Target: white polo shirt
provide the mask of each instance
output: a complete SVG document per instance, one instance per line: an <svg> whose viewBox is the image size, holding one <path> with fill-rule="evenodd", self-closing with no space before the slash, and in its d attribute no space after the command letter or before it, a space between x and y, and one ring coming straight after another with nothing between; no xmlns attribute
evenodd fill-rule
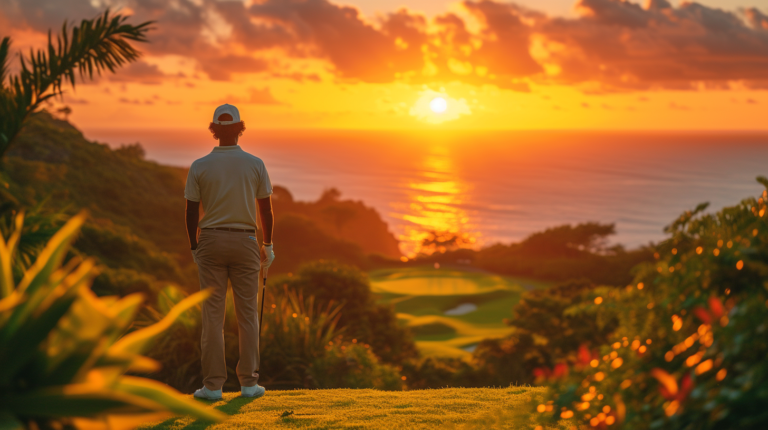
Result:
<svg viewBox="0 0 768 430"><path fill-rule="evenodd" d="M187 200L201 202L205 214L199 224L199 228L224 227L242 229L256 229L256 199L268 198L272 193L272 186L266 169L262 160L242 150L238 144L233 146L216 146L210 154L193 162L188 173L184 196Z"/></svg>

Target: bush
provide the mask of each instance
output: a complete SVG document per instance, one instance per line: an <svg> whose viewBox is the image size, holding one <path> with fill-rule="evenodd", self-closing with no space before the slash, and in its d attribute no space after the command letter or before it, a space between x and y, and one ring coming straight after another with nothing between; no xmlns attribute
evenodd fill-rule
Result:
<svg viewBox="0 0 768 430"><path fill-rule="evenodd" d="M314 361L308 371L309 375L319 388L372 388L386 390L402 390L402 382L397 370L390 365L380 364L378 359L371 351L369 345L362 345L358 343L346 343L339 340L325 347L325 354Z"/></svg>
<svg viewBox="0 0 768 430"><path fill-rule="evenodd" d="M408 389L420 389L454 387L469 387L488 386L477 368L465 360L457 358L441 358L428 357L420 360L413 360L403 363L401 373L406 377L405 382Z"/></svg>
<svg viewBox="0 0 768 430"><path fill-rule="evenodd" d="M260 384L272 389L358 387L389 389L399 389L399 376L393 367L381 364L367 345L342 343L343 328L338 325L342 306L334 301L322 301L312 296L306 297L299 291L293 291L284 287L278 294L268 294L264 311L261 341ZM200 306L196 306L164 336L157 340L149 356L163 364L162 370L149 375L184 392L191 392L202 385L200 357ZM224 390L235 391L240 388L235 370L239 354L237 328L232 295L228 294L224 332L228 374ZM186 293L175 287L167 287L159 293L157 305L147 308L143 321L147 324L162 318L166 311L186 297Z"/></svg>
<svg viewBox="0 0 768 430"><path fill-rule="evenodd" d="M594 351L583 349L580 362L550 379L551 396L538 406L542 425L566 417L572 425L602 427L613 425L629 429L735 429L768 428L768 332L768 224L766 220L768 193L764 191L761 197L744 199L738 206L725 208L714 214L702 214L706 204L684 214L667 228L668 239L658 245L654 262L642 266L633 283L625 289L593 289L590 300L569 309L567 313L575 315L585 312L596 312L602 320L617 318L618 327L607 344ZM758 179L768 187L768 180Z"/></svg>
<svg viewBox="0 0 768 430"><path fill-rule="evenodd" d="M366 275L357 268L332 261L321 260L303 265L295 276L286 279L285 284L288 289L300 292L306 296L313 295L319 304L338 303L343 305L339 318L338 326L345 329L344 337L350 341L354 339L371 345L372 351L385 363L400 364L405 360L417 357L418 353L409 331L405 328L398 325L393 307L376 304L370 289L370 284Z"/></svg>
<svg viewBox="0 0 768 430"><path fill-rule="evenodd" d="M579 362L578 355L580 348L592 348L603 344L616 327L616 320L601 321L595 313L586 312L575 314L566 312L570 307L582 303L585 297L591 297L594 286L587 280L567 282L549 289L529 291L523 294L520 301L513 309L514 317L507 323L516 329L512 334L502 339L487 339L480 343L473 353L473 363L482 371L489 385L532 384L536 382L536 375Z"/></svg>

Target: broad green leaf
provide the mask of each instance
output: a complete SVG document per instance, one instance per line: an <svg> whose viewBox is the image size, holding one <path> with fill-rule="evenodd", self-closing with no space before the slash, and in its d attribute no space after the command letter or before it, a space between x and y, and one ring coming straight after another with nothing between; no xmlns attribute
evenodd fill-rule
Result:
<svg viewBox="0 0 768 430"><path fill-rule="evenodd" d="M37 288L41 287L61 264L72 242L75 238L86 218L86 214L82 212L71 218L51 239L43 250L41 251L32 267L27 271L16 289L23 293L34 294Z"/></svg>
<svg viewBox="0 0 768 430"><path fill-rule="evenodd" d="M205 420L218 422L226 420L227 416L214 409L208 408L193 400L179 396L177 392L164 384L149 379L126 376L120 379L115 389L122 391L149 399L164 405L168 410L181 415L191 415Z"/></svg>
<svg viewBox="0 0 768 430"><path fill-rule="evenodd" d="M161 405L151 400L146 399L127 393L103 389L99 390L93 390L85 384L77 384L62 387L48 388L19 395L7 395L0 397L0 401L4 407L18 415L25 416L50 417L90 417L112 413L121 414L155 412L165 410Z"/></svg>
<svg viewBox="0 0 768 430"><path fill-rule="evenodd" d="M157 422L161 422L169 418L173 417L174 414L169 412L159 412L154 413L127 415L109 415L96 417L91 419L81 418L73 418L73 423L76 428L87 430L132 430L148 423Z"/></svg>
<svg viewBox="0 0 768 430"><path fill-rule="evenodd" d="M0 412L0 430L24 430L25 428L24 424L20 421L12 414L8 412Z"/></svg>
<svg viewBox="0 0 768 430"><path fill-rule="evenodd" d="M148 343L164 331L168 329L179 316L185 311L207 299L211 293L208 289L194 294L184 299L177 305L160 321L153 325L131 333L127 335L114 344L110 350L116 352L131 352L139 355L145 348Z"/></svg>
<svg viewBox="0 0 768 430"><path fill-rule="evenodd" d="M13 254L18 243L21 231L21 225L23 222L23 214L19 214L15 219L15 227L7 242L0 234L0 298L8 297L14 290L14 285L12 267Z"/></svg>
<svg viewBox="0 0 768 430"><path fill-rule="evenodd" d="M144 356L126 353L116 355L113 353L108 353L104 355L96 362L95 367L110 366L116 366L125 369L125 371L140 373L150 373L160 370L161 366L159 362Z"/></svg>
<svg viewBox="0 0 768 430"><path fill-rule="evenodd" d="M0 300L0 313L9 311L21 303L22 303L22 295L14 291L12 294ZM4 319L0 316L0 327L1 327Z"/></svg>
<svg viewBox="0 0 768 430"><path fill-rule="evenodd" d="M67 295L51 305L49 309L37 318L29 321L11 337L8 343L0 346L0 364L0 386L5 385L19 369L38 349L42 341L46 339L49 333L68 310L77 297L71 295Z"/></svg>

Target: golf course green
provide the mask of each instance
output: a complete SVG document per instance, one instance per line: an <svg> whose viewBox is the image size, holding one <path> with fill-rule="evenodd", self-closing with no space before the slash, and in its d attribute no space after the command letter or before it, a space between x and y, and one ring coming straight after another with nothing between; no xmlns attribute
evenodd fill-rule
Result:
<svg viewBox="0 0 768 430"><path fill-rule="evenodd" d="M377 270L369 273L372 291L378 296L380 302L393 305L400 321L413 331L418 348L424 356L467 357L482 339L503 337L513 330L503 322L512 316L511 311L524 291L549 287L548 283L527 279L500 276L466 267L441 267L423 266L419 267Z"/></svg>

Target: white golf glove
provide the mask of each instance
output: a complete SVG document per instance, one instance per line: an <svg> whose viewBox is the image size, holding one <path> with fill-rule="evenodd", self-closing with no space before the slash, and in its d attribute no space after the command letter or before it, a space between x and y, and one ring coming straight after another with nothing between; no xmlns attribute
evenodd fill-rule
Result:
<svg viewBox="0 0 768 430"><path fill-rule="evenodd" d="M197 249L193 250L191 250L192 257L195 264L198 264L197 257L196 258Z"/></svg>
<svg viewBox="0 0 768 430"><path fill-rule="evenodd" d="M273 249L273 245L272 244L268 245L262 245L261 250L261 269L266 271L271 265L274 260L275 256Z"/></svg>

